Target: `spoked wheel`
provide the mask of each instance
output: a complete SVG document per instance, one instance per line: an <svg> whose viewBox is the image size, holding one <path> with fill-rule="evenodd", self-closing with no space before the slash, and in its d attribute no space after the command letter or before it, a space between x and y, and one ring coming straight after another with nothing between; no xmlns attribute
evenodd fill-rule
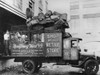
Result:
<svg viewBox="0 0 100 75"><path fill-rule="evenodd" d="M94 75L98 72L99 68L99 65L97 61L95 60L90 60L86 61L86 62L84 66L85 72L87 75Z"/></svg>
<svg viewBox="0 0 100 75"><path fill-rule="evenodd" d="M36 65L35 67L35 62L31 60L25 60L22 64L23 66L23 70L27 73L31 74L35 72Z"/></svg>

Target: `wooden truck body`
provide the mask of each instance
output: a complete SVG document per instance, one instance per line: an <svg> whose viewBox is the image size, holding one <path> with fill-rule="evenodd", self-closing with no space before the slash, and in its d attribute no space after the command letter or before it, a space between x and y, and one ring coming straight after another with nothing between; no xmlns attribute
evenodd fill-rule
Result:
<svg viewBox="0 0 100 75"><path fill-rule="evenodd" d="M20 32L21 31L12 33L10 43L10 47L9 45L11 52L11 56L14 57L62 57L62 33L60 32L54 32L56 33L52 32L54 33L48 32L44 33L42 32L36 33L33 31L28 32L24 31Z"/></svg>
<svg viewBox="0 0 100 75"><path fill-rule="evenodd" d="M61 21L58 21L60 22L55 25L50 25L56 23L48 22L41 24L42 23L38 24L32 26L34 26L31 31L29 28L28 30L27 26L12 26L10 32L10 39L8 40L9 44L9 46L7 45L8 48L3 48L5 49L4 52L3 53L7 50L6 49L9 50L9 56L5 55L0 56L0 59L9 59L14 58L15 60L13 61L18 62L22 62L23 70L28 73L32 73L38 71L39 69L42 65L42 63L46 62L51 63L49 62L54 62L58 65L63 65L70 64L74 67L84 68L86 74L96 74L98 72L99 68L99 62L98 57L91 55L81 55L80 50L81 52L81 50L78 44L83 39L77 38L72 37L70 33L66 33L65 30L64 32L65 26L63 28L63 21L62 24L60 26L61 28L57 27L60 29L56 29L57 25L58 27ZM41 30L36 30L39 28ZM6 43L5 46L3 47L6 47ZM92 68L91 66L92 64Z"/></svg>
<svg viewBox="0 0 100 75"><path fill-rule="evenodd" d="M80 54L80 50L81 50L78 44L82 39L78 38L68 37L62 37L65 35L60 31L32 31L34 30L27 31L23 31L17 30L19 31L14 31L10 32L10 36L9 49L11 53L11 55L7 57L15 58L15 62L22 62L23 68L24 71L28 73L32 73L38 71L39 69L42 65L42 63L46 62L51 63L49 62L54 62L60 65L64 65L69 63L70 64L73 66L78 67L85 69L85 73L88 74L90 73L93 74L98 72L99 67L98 67L99 65L98 60L94 57L96 56L85 56ZM92 63L93 67L97 66L96 67L95 70L91 69L91 67L88 65L90 64ZM88 70L87 67L90 67L90 68L88 68L92 70ZM94 64L96 65L93 65Z"/></svg>

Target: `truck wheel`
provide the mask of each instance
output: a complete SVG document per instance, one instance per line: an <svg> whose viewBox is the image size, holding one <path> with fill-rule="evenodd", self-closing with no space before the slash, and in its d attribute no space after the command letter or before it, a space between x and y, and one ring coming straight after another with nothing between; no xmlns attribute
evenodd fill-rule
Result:
<svg viewBox="0 0 100 75"><path fill-rule="evenodd" d="M87 60L84 65L85 73L88 75L94 75L98 72L99 68L99 65L97 61L92 59L93 60Z"/></svg>
<svg viewBox="0 0 100 75"><path fill-rule="evenodd" d="M31 60L26 60L22 63L23 69L26 73L31 74L34 72L35 72L36 66L35 67L35 62Z"/></svg>

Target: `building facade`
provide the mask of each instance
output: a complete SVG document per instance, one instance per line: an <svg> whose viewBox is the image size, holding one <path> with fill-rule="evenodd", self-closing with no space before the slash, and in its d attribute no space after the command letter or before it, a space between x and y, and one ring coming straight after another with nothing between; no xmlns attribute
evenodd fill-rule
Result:
<svg viewBox="0 0 100 75"><path fill-rule="evenodd" d="M4 40L3 42L3 36L6 31L11 29L11 26L16 25L26 25L26 8L31 8L33 13L34 13L35 16L39 15L37 14L41 12L45 13L47 9L48 8L44 6L48 6L47 0L0 0L0 52L1 54L3 50L4 52L3 48L1 48L3 44ZM0 66L2 66L0 69L0 70L6 66L14 65L13 64L12 62L13 60L8 61L10 60L6 61L2 62L4 61L0 61ZM12 64L7 64L10 63Z"/></svg>
<svg viewBox="0 0 100 75"><path fill-rule="evenodd" d="M70 0L70 4L69 2L70 6L70 23L69 21L70 25L70 29L69 31L75 36L79 36L83 38L87 38L90 39L91 37L91 40L96 40L94 39L99 40L100 40L99 38L100 36L99 37L100 33L100 0Z"/></svg>
<svg viewBox="0 0 100 75"><path fill-rule="evenodd" d="M31 8L33 13L34 13L35 16L39 15L37 14L41 12L45 13L46 12L48 8L48 4L47 0L0 0L0 11L3 11L1 12L0 13L0 21L1 25L0 23L1 27L5 25L5 27L1 28L4 30L4 31L8 29L6 28L7 29L3 29L3 28L7 27L9 27L10 24L10 26L13 25L21 25L25 24L26 19L25 21L26 18L26 8ZM5 23L6 21L6 25Z"/></svg>
<svg viewBox="0 0 100 75"><path fill-rule="evenodd" d="M27 7L31 8L35 15L37 15L37 13L41 12L45 13L47 11L48 7L48 1L46 0L0 0L0 7L1 7L11 12L12 13L13 13L25 19L26 17L25 12L26 14L26 8L29 8Z"/></svg>

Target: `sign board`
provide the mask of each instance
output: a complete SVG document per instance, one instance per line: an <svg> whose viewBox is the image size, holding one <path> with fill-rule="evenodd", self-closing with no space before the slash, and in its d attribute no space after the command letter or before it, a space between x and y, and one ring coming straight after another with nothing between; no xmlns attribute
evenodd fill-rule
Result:
<svg viewBox="0 0 100 75"><path fill-rule="evenodd" d="M14 32L14 30L12 34L11 32L11 36L10 39L11 37L10 42L10 46L9 47L11 51L11 55L14 56L44 56L44 52L45 54L43 47L44 49L44 43L42 42L34 42L30 41L30 32L22 31L20 31Z"/></svg>
<svg viewBox="0 0 100 75"><path fill-rule="evenodd" d="M62 56L62 33L43 33L35 34L26 32L26 33L24 32L23 34L22 32L20 33L18 35L17 31L16 33L13 34L15 35L11 35L10 45L9 47L11 51L12 56L16 56L21 57L19 56L27 57L25 56L32 57L54 57L52 56L57 57ZM25 37L21 37L20 39L18 36L20 34L20 36L26 35L26 39ZM31 36L28 35L30 34ZM24 38L24 42L23 39L23 38ZM16 36L17 35L17 38Z"/></svg>
<svg viewBox="0 0 100 75"><path fill-rule="evenodd" d="M62 56L62 34L60 33L45 33L45 38L46 52L46 56L48 57L52 57L55 56L53 57L58 56Z"/></svg>
<svg viewBox="0 0 100 75"><path fill-rule="evenodd" d="M12 46L12 56L44 56L44 50L43 52L44 48L43 50L44 46L44 44L42 43L32 43L34 44L31 43L26 45L22 44L18 44L20 45L14 44Z"/></svg>

